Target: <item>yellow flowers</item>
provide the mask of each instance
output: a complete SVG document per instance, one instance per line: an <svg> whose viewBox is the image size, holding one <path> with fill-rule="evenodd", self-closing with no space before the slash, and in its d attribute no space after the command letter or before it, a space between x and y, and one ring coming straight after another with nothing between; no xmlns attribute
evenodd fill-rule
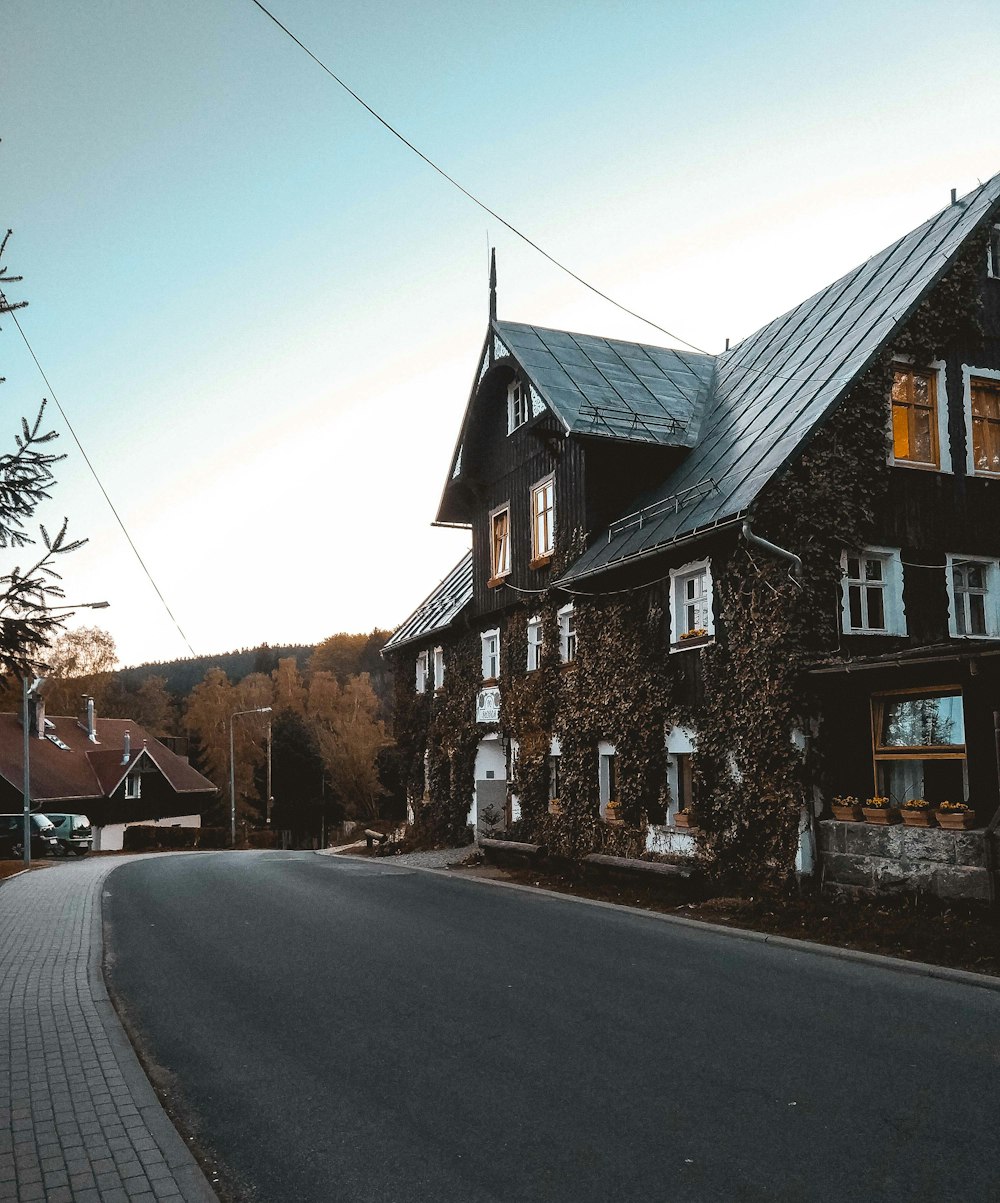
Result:
<svg viewBox="0 0 1000 1203"><path fill-rule="evenodd" d="M903 809L912 810L924 810L929 809L931 804L928 800L921 798L907 800L903 804Z"/></svg>
<svg viewBox="0 0 1000 1203"><path fill-rule="evenodd" d="M938 809L947 812L964 812L969 810L968 805L964 802L953 802L946 800L940 803Z"/></svg>
<svg viewBox="0 0 1000 1203"><path fill-rule="evenodd" d="M865 808L874 809L888 809L890 806L890 798L882 796L877 796L865 800Z"/></svg>
<svg viewBox="0 0 1000 1203"><path fill-rule="evenodd" d="M685 640L704 637L709 633L706 628L694 628L680 635L680 639Z"/></svg>

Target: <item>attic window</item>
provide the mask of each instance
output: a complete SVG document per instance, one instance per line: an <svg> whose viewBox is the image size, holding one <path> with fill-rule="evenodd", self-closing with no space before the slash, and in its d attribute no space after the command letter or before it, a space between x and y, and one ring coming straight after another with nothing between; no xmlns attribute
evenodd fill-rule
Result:
<svg viewBox="0 0 1000 1203"><path fill-rule="evenodd" d="M491 588L501 584L511 570L510 525L510 508L508 502L490 513L490 565L491 575L488 584Z"/></svg>
<svg viewBox="0 0 1000 1203"><path fill-rule="evenodd" d="M527 383L519 378L515 378L508 387L508 434L528 422L532 414L530 391Z"/></svg>
<svg viewBox="0 0 1000 1203"><path fill-rule="evenodd" d="M141 776L138 772L128 773L125 779L125 790L124 795L126 799L138 799L141 795Z"/></svg>
<svg viewBox="0 0 1000 1203"><path fill-rule="evenodd" d="M936 373L915 370L909 366L897 365L894 370L892 399L893 462L932 468L941 467L940 440Z"/></svg>

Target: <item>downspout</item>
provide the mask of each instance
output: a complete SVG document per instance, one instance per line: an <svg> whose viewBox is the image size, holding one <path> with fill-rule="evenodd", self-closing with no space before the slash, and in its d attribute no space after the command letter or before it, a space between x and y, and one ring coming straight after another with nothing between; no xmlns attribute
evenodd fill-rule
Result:
<svg viewBox="0 0 1000 1203"><path fill-rule="evenodd" d="M745 539L750 543L773 555L786 560L792 565L789 571L789 577L796 586L801 589L802 561L799 556L754 533L751 529L749 519L744 519L742 526L742 532Z"/></svg>

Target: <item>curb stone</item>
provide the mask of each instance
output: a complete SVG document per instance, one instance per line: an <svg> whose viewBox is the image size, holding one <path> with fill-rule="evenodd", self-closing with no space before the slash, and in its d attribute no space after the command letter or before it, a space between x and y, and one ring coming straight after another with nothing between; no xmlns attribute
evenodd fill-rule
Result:
<svg viewBox="0 0 1000 1203"><path fill-rule="evenodd" d="M467 875L459 869L444 870L416 864L408 865L401 864L397 867L438 874L454 880L515 890L546 898L591 906L642 917L728 938L770 945L810 954L889 970L899 973L945 981L1000 993L1000 976L984 974L916 961L748 929L712 923L704 920L642 909L598 899L593 899L513 882Z"/></svg>
<svg viewBox="0 0 1000 1203"><path fill-rule="evenodd" d="M4 939L0 949L0 1014L8 1014L9 1057L0 1067L0 1111L8 1122L0 1127L0 1167L11 1166L0 1184L0 1198L16 1203L39 1199L163 1200L167 1203L219 1203L191 1152L166 1115L114 1010L102 973L103 933L102 898L105 881L115 868L143 857L122 857L109 864L91 861L68 862L45 873L19 873L6 880L20 883L0 894Z"/></svg>

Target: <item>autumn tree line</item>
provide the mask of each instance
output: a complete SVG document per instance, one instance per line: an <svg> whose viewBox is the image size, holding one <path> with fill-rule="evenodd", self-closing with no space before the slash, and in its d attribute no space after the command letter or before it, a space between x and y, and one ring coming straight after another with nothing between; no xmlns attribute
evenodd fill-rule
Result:
<svg viewBox="0 0 1000 1203"><path fill-rule="evenodd" d="M79 716L86 696L93 696L98 716L133 719L155 737L186 746L192 763L221 790L215 813L206 815L205 822L229 822L230 723L233 737L237 816L241 825L261 826L267 819L267 748L270 729L272 828L291 830L296 842L311 839L346 818L370 821L403 813L402 791L392 739L388 676L379 652L391 633L377 629L369 634L338 633L311 648L296 648L289 656L266 645L197 662L202 675L191 685L191 660L116 671L117 655L112 635L97 627L84 627L62 633L49 648L43 697L49 716ZM0 698L0 710L19 710L20 696L13 680ZM252 713L270 706L270 713Z"/></svg>

